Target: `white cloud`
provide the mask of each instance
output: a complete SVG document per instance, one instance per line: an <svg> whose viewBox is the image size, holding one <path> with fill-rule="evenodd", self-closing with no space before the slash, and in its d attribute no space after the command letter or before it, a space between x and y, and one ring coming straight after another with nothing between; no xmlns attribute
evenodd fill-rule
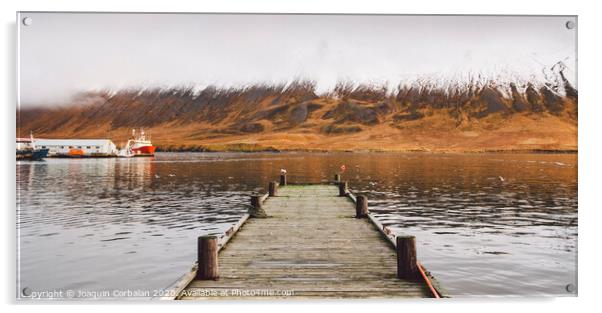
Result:
<svg viewBox="0 0 602 313"><path fill-rule="evenodd" d="M317 80L319 90L327 90L340 80L359 82L388 82L395 85L402 81L430 75L446 79L459 79L471 72L494 76L502 73L527 79L533 76L539 77L542 68L563 59L573 71L569 78L574 81L576 38L576 30L567 30L564 23L573 17L440 16L292 15L123 14L23 13L21 17L30 16L34 22L31 26L20 26L21 104L61 102L81 90L143 86L192 85L205 86L211 84L223 86L283 82L298 78Z"/></svg>

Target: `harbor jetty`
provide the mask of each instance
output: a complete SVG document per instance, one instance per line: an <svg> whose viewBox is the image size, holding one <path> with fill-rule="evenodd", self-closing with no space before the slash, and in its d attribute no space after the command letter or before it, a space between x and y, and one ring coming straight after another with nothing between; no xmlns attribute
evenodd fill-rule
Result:
<svg viewBox="0 0 602 313"><path fill-rule="evenodd" d="M168 287L155 299L172 300L240 299L367 298L434 298L447 297L446 293L432 275L417 260L416 237L409 235L395 235L378 221L370 211L368 200L364 195L355 196L348 188L348 183L340 180L340 175L335 175L334 180L323 184L290 184L284 171L279 182L270 182L267 194L251 196L249 210L238 222L220 236L200 236L197 242L197 261L190 270Z"/></svg>

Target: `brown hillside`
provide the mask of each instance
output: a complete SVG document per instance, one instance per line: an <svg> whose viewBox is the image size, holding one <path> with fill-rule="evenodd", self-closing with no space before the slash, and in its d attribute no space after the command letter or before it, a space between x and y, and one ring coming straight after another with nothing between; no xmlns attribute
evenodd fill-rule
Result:
<svg viewBox="0 0 602 313"><path fill-rule="evenodd" d="M577 150L577 92L566 80L554 84L517 86L509 83L507 90L492 84L479 87L472 85L442 89L426 85L418 87L401 87L391 92L385 88L340 84L330 93L317 96L313 83L299 82L288 85L261 85L242 88L220 89L210 86L197 93L188 88L174 89L123 90L115 93L103 92L84 93L74 98L73 102L56 108L27 108L17 112L17 131L19 136L28 135L31 130L39 138L110 138L120 145L128 138L132 128L144 127L152 136L153 143L164 150L261 150L265 149L417 151Z"/></svg>

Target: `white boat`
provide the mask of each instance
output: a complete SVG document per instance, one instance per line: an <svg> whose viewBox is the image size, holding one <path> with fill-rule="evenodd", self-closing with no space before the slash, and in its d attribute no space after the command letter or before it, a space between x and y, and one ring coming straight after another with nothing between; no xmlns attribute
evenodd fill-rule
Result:
<svg viewBox="0 0 602 313"><path fill-rule="evenodd" d="M118 154L119 157L129 157L150 156L154 156L155 151L156 147L151 144L150 138L145 135L144 129L140 129L140 132L137 136L135 128L132 131L132 136L127 142L123 149L120 150Z"/></svg>

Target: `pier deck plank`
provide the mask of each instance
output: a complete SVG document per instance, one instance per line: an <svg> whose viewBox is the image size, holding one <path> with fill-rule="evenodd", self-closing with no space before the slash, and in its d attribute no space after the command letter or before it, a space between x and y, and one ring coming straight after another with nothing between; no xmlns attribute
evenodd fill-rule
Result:
<svg viewBox="0 0 602 313"><path fill-rule="evenodd" d="M330 185L313 185L279 187L278 197L270 197L264 203L264 208L270 218L250 218L219 253L220 278L216 280L193 280L183 291L181 299L198 299L251 298L255 299L300 297L305 298L344 298L429 297L430 293L424 283L398 279L396 275L396 253L367 219L355 219L355 204L348 197L338 197L338 187Z"/></svg>

